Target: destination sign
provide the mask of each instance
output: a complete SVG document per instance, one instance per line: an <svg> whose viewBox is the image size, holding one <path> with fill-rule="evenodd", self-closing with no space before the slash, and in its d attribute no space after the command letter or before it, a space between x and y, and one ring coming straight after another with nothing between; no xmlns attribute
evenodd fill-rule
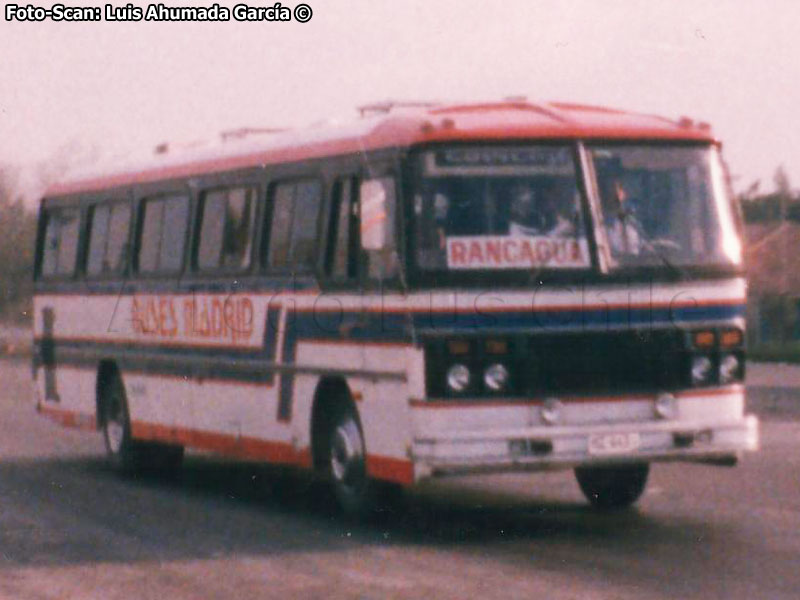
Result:
<svg viewBox="0 0 800 600"><path fill-rule="evenodd" d="M466 147L443 149L435 151L435 164L439 167L451 167L506 166L571 167L573 161L570 149L566 148L544 147Z"/></svg>

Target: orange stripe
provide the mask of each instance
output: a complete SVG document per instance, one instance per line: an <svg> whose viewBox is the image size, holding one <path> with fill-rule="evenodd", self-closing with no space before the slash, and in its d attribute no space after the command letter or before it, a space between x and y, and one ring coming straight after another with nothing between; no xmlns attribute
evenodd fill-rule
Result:
<svg viewBox="0 0 800 600"><path fill-rule="evenodd" d="M40 414L56 422L65 427L92 431L96 431L96 419L95 415L62 409L47 405L39 404L36 409Z"/></svg>
<svg viewBox="0 0 800 600"><path fill-rule="evenodd" d="M208 450L235 457L249 459L254 459L286 464L302 464L305 460L304 454L295 450L291 444L282 442L274 442L252 437L242 437L219 433L137 421L131 423L131 434L136 439L166 442Z"/></svg>
<svg viewBox="0 0 800 600"><path fill-rule="evenodd" d="M225 434L137 421L131 423L131 433L136 440L157 441L213 451L225 455L247 459L294 465L306 468L312 468L312 460L310 448L296 450L290 443L269 441L250 437L239 437ZM413 466L411 461L370 454L367 458L367 471L371 477L407 485L413 483ZM95 416L39 404L36 409L43 415L65 426L95 431Z"/></svg>
<svg viewBox="0 0 800 600"><path fill-rule="evenodd" d="M556 304L535 306L531 305L504 305L500 307L484 306L469 308L445 307L433 307L427 308L423 311L410 311L415 313L426 312L433 313L478 314L517 312L531 312L529 313L560 311L612 310L629 309L633 310L646 309L677 309L689 307L724 305L737 305L746 303L746 298L734 298L695 300L687 300L679 302L658 302L624 303L608 304L610 303L560 305ZM385 307L383 309L374 311L366 310L365 312L404 313L410 310L402 308Z"/></svg>
<svg viewBox="0 0 800 600"><path fill-rule="evenodd" d="M372 455L367 455L367 472L369 476L377 479L394 482L405 485L409 485L414 482L413 465L411 461L404 459L399 459L391 457Z"/></svg>

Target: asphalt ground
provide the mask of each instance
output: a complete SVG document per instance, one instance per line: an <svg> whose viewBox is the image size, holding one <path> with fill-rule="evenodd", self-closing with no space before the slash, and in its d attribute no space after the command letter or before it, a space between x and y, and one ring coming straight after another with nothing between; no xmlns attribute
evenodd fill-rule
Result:
<svg viewBox="0 0 800 600"><path fill-rule="evenodd" d="M800 594L800 412L791 401L800 399L789 374L755 366L749 370L748 406L762 416L762 450L746 456L735 469L677 464L654 465L647 491L634 510L603 514L588 508L570 472L463 478L430 483L412 491L396 507L366 522L355 522L338 515L325 488L305 478L271 468L193 453L175 477L121 477L105 464L100 436L63 429L38 416L33 409L28 362L0 362L0 599L22 599L391 598L797 598Z"/></svg>

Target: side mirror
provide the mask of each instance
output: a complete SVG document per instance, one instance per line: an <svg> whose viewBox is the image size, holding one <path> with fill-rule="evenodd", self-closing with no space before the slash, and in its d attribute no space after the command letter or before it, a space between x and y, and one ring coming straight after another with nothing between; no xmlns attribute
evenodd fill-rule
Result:
<svg viewBox="0 0 800 600"><path fill-rule="evenodd" d="M380 251L392 246L393 225L395 202L394 180L390 177L366 180L361 183L360 190L360 235L362 248L369 251Z"/></svg>

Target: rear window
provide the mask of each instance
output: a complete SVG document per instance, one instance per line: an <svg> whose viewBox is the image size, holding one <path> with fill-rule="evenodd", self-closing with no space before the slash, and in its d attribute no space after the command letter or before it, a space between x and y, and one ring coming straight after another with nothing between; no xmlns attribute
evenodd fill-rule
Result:
<svg viewBox="0 0 800 600"><path fill-rule="evenodd" d="M45 213L45 229L41 268L41 274L45 277L62 277L74 275L77 259L80 228L80 212L78 208L51 209Z"/></svg>

